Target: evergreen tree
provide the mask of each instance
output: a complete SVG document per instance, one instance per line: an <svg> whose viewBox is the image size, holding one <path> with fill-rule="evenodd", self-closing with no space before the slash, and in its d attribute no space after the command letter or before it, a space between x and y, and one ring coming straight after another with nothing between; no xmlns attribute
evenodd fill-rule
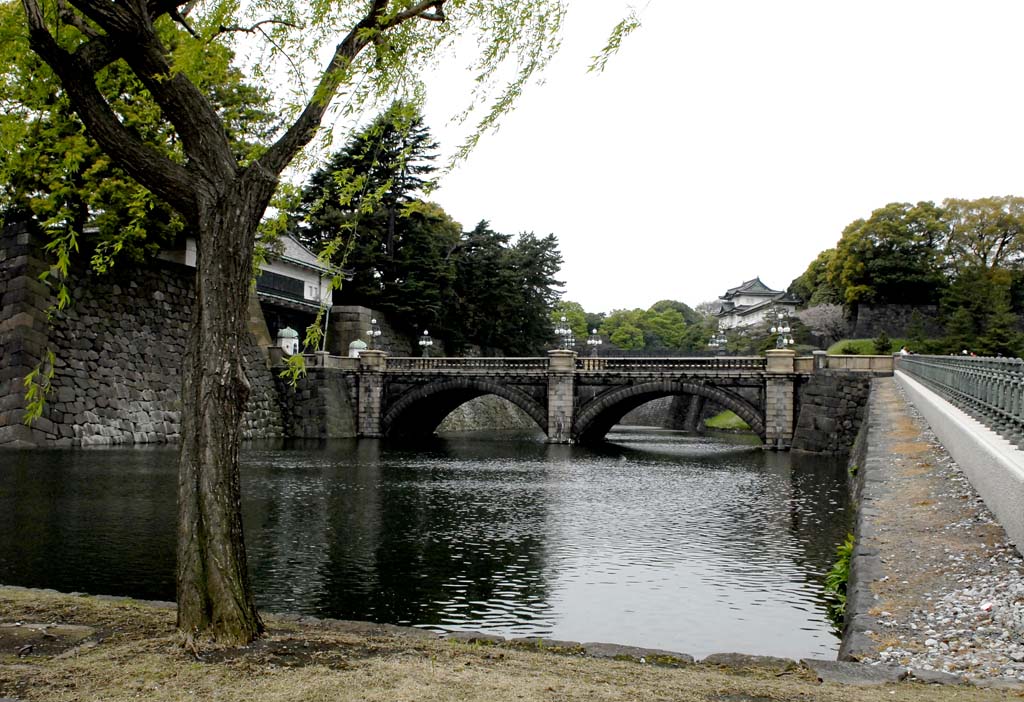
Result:
<svg viewBox="0 0 1024 702"><path fill-rule="evenodd" d="M410 258L399 252L408 229L412 226L406 216L418 201L417 196L433 189L437 142L433 140L418 110L407 103L398 102L377 117L370 126L352 136L343 148L334 154L322 168L313 173L303 191L300 204L292 219L292 229L298 239L313 251L320 251L341 233L346 243L332 256L332 263L354 270L354 278L345 285L336 301L345 304L360 304L377 308L383 297L395 297L398 293L385 294L388 282L405 277L396 261Z"/></svg>
<svg viewBox="0 0 1024 702"><path fill-rule="evenodd" d="M979 355L995 356L1020 357L1024 351L1024 337L1021 333L1019 325L1020 321L1010 308L1008 290L1003 290L993 301L991 312L986 321L984 332L978 339L976 350Z"/></svg>

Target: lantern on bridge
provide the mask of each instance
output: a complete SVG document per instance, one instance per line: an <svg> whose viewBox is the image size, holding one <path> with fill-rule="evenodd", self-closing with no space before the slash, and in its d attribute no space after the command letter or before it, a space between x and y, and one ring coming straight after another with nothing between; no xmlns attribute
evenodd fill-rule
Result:
<svg viewBox="0 0 1024 702"><path fill-rule="evenodd" d="M277 346L281 348L286 355L296 355L299 351L298 332L288 326L278 332L277 339Z"/></svg>

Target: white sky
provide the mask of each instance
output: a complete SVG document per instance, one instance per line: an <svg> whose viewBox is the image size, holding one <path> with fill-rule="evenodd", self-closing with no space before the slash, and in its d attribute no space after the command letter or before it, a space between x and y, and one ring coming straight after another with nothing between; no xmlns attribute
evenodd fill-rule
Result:
<svg viewBox="0 0 1024 702"><path fill-rule="evenodd" d="M564 260L565 297L592 312L644 307L667 297L695 306L754 276L783 290L823 250L834 246L846 224L890 202L1023 194L1024 40L1024 3L1018 1L862 0L730 0L724 1L638 0L643 26L630 36L602 75L586 75L586 67L626 9L622 0L577 0L570 5L562 51L546 72L546 84L532 87L496 134L487 136L466 162L444 180L432 197L467 229L486 218L498 232L556 234ZM458 137L444 123L457 107L439 91L427 104L427 123L444 147L454 148Z"/></svg>

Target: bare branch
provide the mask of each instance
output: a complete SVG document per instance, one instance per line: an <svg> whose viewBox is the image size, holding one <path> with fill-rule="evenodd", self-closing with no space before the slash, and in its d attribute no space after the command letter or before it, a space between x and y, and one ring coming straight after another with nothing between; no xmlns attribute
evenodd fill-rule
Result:
<svg viewBox="0 0 1024 702"><path fill-rule="evenodd" d="M75 13L70 7L65 0L58 0L57 4L60 21L75 28L87 37L94 39L100 36L100 33L84 21L82 17Z"/></svg>
<svg viewBox="0 0 1024 702"><path fill-rule="evenodd" d="M413 18L418 18L441 22L446 20L443 9L445 0L425 0L416 5L407 9L406 11L399 13L390 21L385 24L382 24L381 29L385 29L396 25ZM434 7L434 12L430 13L426 11Z"/></svg>
<svg viewBox="0 0 1024 702"><path fill-rule="evenodd" d="M259 160L260 166L269 172L280 173L294 157L312 138L318 129L331 101L338 91L343 73L363 49L382 32L414 19L426 19L430 21L444 20L443 7L445 0L422 0L406 10L389 16L386 12L389 0L374 0L369 11L350 31L337 47L321 76L320 82L303 111L282 137L268 149Z"/></svg>
<svg viewBox="0 0 1024 702"><path fill-rule="evenodd" d="M231 32L252 33L261 32L264 36L268 36L263 32L262 27L268 24L284 26L299 30L301 26L287 20L271 18L257 22L250 26L246 27L238 25L221 25L218 29L216 33L209 38L209 40L220 34Z"/></svg>
<svg viewBox="0 0 1024 702"><path fill-rule="evenodd" d="M171 8L168 12L169 16L176 22L186 29L186 31L195 38L199 38L197 33L187 21L184 15L179 12L177 8Z"/></svg>

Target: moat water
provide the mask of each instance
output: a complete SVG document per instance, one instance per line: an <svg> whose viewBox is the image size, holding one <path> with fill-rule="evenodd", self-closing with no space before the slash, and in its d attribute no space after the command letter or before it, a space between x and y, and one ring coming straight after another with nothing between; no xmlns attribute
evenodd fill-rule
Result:
<svg viewBox="0 0 1024 702"><path fill-rule="evenodd" d="M602 448L548 446L535 437L460 436L413 447L374 441L340 441L289 447L251 447L243 452L243 508L249 559L260 606L267 610L406 624L438 630L478 630L502 635L613 642L703 655L724 650L793 657L832 657L839 646L825 615L822 581L852 520L842 464L814 457L768 452L741 438L694 437L661 430L619 427ZM174 599L175 450L134 448L0 453L0 583L150 599Z"/></svg>

